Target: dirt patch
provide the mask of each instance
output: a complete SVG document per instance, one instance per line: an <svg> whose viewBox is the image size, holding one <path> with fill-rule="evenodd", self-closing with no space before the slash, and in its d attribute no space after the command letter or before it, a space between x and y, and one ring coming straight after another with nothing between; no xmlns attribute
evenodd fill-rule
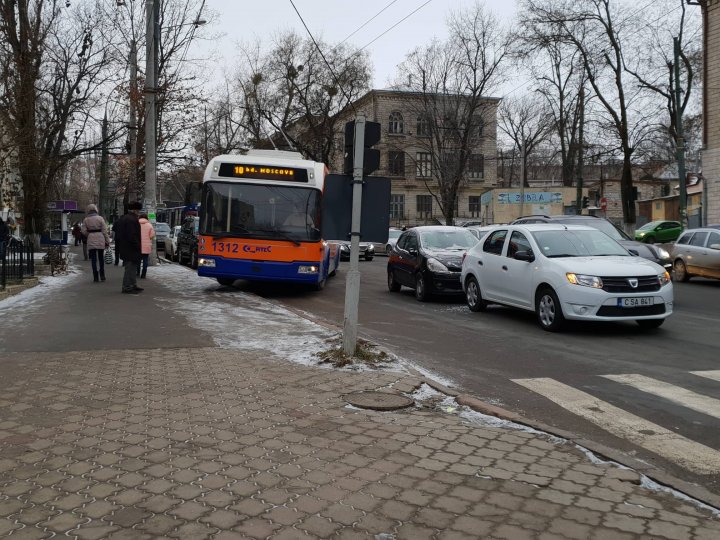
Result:
<svg viewBox="0 0 720 540"><path fill-rule="evenodd" d="M386 352L378 350L376 345L361 339L357 339L355 354L351 356L346 355L343 350L342 337L325 340L329 348L316 354L320 360L320 364L330 364L334 367L343 368L341 367L362 366L377 369L386 367L394 361Z"/></svg>

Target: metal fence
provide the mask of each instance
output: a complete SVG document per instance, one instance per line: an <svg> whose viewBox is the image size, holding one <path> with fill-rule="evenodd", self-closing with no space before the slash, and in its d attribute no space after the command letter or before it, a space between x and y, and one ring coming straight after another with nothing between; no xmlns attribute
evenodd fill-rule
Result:
<svg viewBox="0 0 720 540"><path fill-rule="evenodd" d="M0 242L0 290L4 289L9 283L22 281L24 278L34 276L34 246L29 240L24 242L12 238L6 242Z"/></svg>

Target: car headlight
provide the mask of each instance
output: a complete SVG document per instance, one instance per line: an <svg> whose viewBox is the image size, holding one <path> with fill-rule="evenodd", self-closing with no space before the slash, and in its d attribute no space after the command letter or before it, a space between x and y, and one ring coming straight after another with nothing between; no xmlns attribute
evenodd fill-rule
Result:
<svg viewBox="0 0 720 540"><path fill-rule="evenodd" d="M658 257L662 259L669 259L670 257L670 255L668 251L662 248L656 248L658 252Z"/></svg>
<svg viewBox="0 0 720 540"><path fill-rule="evenodd" d="M671 282L671 277L668 271L666 271L662 274L659 274L658 277L659 282L661 286L664 286Z"/></svg>
<svg viewBox="0 0 720 540"><path fill-rule="evenodd" d="M638 232L637 235L638 236L642 237L645 236L646 233L644 232Z"/></svg>
<svg viewBox="0 0 720 540"><path fill-rule="evenodd" d="M342 244L340 247L341 251L348 251L350 250L349 246Z"/></svg>
<svg viewBox="0 0 720 540"><path fill-rule="evenodd" d="M573 284L583 286L595 288L602 289L603 283L601 279L596 276L576 274L574 273L567 273L566 276L568 281Z"/></svg>
<svg viewBox="0 0 720 540"><path fill-rule="evenodd" d="M435 272L448 272L447 267L438 260L434 258L427 258L427 267L430 271Z"/></svg>
<svg viewBox="0 0 720 540"><path fill-rule="evenodd" d="M375 249L373 244L369 244L367 247L367 251L369 252L373 252L374 250Z"/></svg>

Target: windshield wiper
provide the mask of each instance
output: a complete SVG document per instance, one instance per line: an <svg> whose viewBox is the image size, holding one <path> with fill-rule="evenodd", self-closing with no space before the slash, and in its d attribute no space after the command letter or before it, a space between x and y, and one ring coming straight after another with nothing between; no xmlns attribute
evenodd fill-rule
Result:
<svg viewBox="0 0 720 540"><path fill-rule="evenodd" d="M562 258L571 257L575 257L578 255L568 254L552 254L554 255L549 255L546 257L551 258Z"/></svg>
<svg viewBox="0 0 720 540"><path fill-rule="evenodd" d="M254 229L253 233L254 232L263 233L271 233L282 239L292 243L296 246L301 246L301 243L297 240L286 234L278 230L272 229Z"/></svg>

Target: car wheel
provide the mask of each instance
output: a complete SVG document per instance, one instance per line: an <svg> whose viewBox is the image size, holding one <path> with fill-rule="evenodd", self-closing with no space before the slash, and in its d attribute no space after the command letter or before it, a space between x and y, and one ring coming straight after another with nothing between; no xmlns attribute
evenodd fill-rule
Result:
<svg viewBox="0 0 720 540"><path fill-rule="evenodd" d="M190 264L191 268L196 269L198 268L198 255L196 250L191 251L190 260Z"/></svg>
<svg viewBox="0 0 720 540"><path fill-rule="evenodd" d="M392 247L391 246L387 246L385 251L387 256L389 257L392 251Z"/></svg>
<svg viewBox="0 0 720 540"><path fill-rule="evenodd" d="M468 278L466 285L466 301L469 309L474 312L486 311L487 303L482 297L480 288L476 278L472 276Z"/></svg>
<svg viewBox="0 0 720 540"><path fill-rule="evenodd" d="M556 294L551 288L544 288L539 291L536 296L536 314L538 322L543 329L550 332L556 332L562 329L565 323L565 320L560 303Z"/></svg>
<svg viewBox="0 0 720 540"><path fill-rule="evenodd" d="M401 290L401 285L395 278L394 272L392 270L388 270L388 288L390 292L397 292Z"/></svg>
<svg viewBox="0 0 720 540"><path fill-rule="evenodd" d="M690 277L687 272L686 264L681 260L679 259L674 262L674 270L675 280L682 282L687 282Z"/></svg>
<svg viewBox="0 0 720 540"><path fill-rule="evenodd" d="M426 280L421 272L416 273L415 296L418 301L423 302L427 301L430 295L428 293Z"/></svg>
<svg viewBox="0 0 720 540"><path fill-rule="evenodd" d="M217 280L220 285L227 286L232 286L236 280L232 278L217 278Z"/></svg>
<svg viewBox="0 0 720 540"><path fill-rule="evenodd" d="M654 244L655 242L655 237L651 236L649 236L644 239L644 241L645 243L650 244Z"/></svg>
<svg viewBox="0 0 720 540"><path fill-rule="evenodd" d="M636 322L641 328L646 329L656 329L660 327L664 323L665 319L645 319L643 320L636 320Z"/></svg>

